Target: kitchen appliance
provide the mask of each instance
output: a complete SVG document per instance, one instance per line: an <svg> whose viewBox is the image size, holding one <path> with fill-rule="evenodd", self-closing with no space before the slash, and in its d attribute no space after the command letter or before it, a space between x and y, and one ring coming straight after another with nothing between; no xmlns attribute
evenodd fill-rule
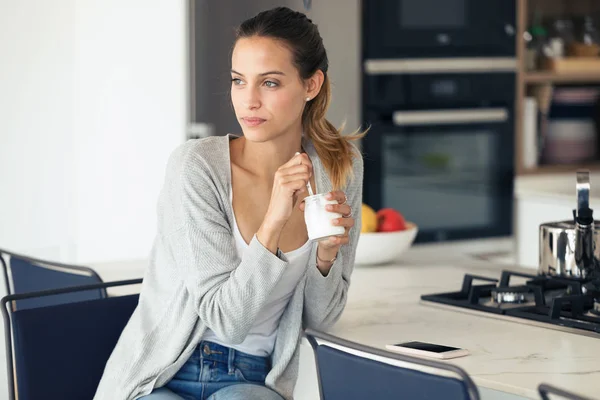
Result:
<svg viewBox="0 0 600 400"><path fill-rule="evenodd" d="M366 58L373 61L387 59L458 57L464 58L497 57L514 58L515 52L516 0L383 0L379 1L363 1L363 26ZM374 62L372 66L384 66L387 64Z"/></svg>
<svg viewBox="0 0 600 400"><path fill-rule="evenodd" d="M391 207L401 211L407 219L420 226L416 242L424 242L508 235L512 232L512 215L514 166L514 98L515 74L508 72L487 72L471 73L454 71L449 73L413 73L367 75L364 80L364 120L372 128L362 141L365 167L364 184L364 202L375 209Z"/></svg>
<svg viewBox="0 0 600 400"><path fill-rule="evenodd" d="M516 82L515 0L384 0L376 2L363 1L363 73L362 120L369 133L361 140L365 166L363 201L375 209L390 207L399 210L420 228L415 243L510 235L512 231L512 202L514 171L514 105Z"/></svg>
<svg viewBox="0 0 600 400"><path fill-rule="evenodd" d="M463 279L462 287L453 292L431 294L420 296L423 303L455 310L459 309L471 312L480 312L486 315L519 323L523 323L596 337L600 338L600 298L597 291L590 291L583 288L586 283L591 286L595 282L549 276L529 274L503 270L499 279L466 274ZM523 278L525 282L515 282Z"/></svg>
<svg viewBox="0 0 600 400"><path fill-rule="evenodd" d="M539 274L580 279L590 279L596 276L600 278L600 237L599 233L600 227L599 221L593 221L593 211L590 207L589 200L590 184L589 171L578 171L577 176L576 188L577 200L577 207L573 212L574 219L541 224L539 228Z"/></svg>
<svg viewBox="0 0 600 400"><path fill-rule="evenodd" d="M589 202L589 171L578 171L576 185L577 201L572 220L544 224L540 225L540 263L537 275L506 270L501 273L500 280L468 274L464 276L462 287L458 291L420 296L424 303L485 313L499 318L592 336L600 338L600 280L596 225Z"/></svg>

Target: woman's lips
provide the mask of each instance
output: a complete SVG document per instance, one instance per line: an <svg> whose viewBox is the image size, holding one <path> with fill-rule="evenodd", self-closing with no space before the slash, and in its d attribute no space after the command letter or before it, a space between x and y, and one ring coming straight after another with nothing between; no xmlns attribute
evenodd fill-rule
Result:
<svg viewBox="0 0 600 400"><path fill-rule="evenodd" d="M242 119L246 125L252 127L257 126L261 124L266 121L265 119L252 117L244 117Z"/></svg>

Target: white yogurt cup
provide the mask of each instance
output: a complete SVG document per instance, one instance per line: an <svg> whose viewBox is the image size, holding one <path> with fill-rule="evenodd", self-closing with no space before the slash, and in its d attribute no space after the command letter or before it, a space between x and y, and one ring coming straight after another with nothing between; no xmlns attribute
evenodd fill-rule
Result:
<svg viewBox="0 0 600 400"><path fill-rule="evenodd" d="M339 204L335 199L329 200L325 199L325 194L316 194L305 198L305 210L304 210L306 226L307 226L308 236L311 241L320 240L332 236L343 235L346 229L342 226L337 226L332 224L332 220L343 216L338 213L325 210L327 204Z"/></svg>

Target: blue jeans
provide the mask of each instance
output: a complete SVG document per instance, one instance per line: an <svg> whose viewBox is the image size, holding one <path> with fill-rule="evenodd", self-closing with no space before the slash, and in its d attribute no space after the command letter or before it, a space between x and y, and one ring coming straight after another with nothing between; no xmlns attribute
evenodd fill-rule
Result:
<svg viewBox="0 0 600 400"><path fill-rule="evenodd" d="M270 358L251 355L214 343L206 341L201 341L190 357L172 379L162 388L156 389L142 400L235 400L240 399L255 400L284 400L281 396L272 390L264 386L265 379L271 367Z"/></svg>

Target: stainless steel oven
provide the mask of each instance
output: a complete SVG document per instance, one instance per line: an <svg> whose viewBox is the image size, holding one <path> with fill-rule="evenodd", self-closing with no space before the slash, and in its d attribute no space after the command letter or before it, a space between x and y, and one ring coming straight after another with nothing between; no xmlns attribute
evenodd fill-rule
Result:
<svg viewBox="0 0 600 400"><path fill-rule="evenodd" d="M372 127L362 142L365 161L364 201L375 209L394 207L419 226L418 242L509 235L512 229L513 158L514 94L515 73L500 72L494 73L397 74L380 74L365 76L364 98L365 123Z"/></svg>
<svg viewBox="0 0 600 400"><path fill-rule="evenodd" d="M363 26L365 49L364 58L371 59L462 57L514 57L515 53L516 0L380 0L372 1L364 0L363 5Z"/></svg>

